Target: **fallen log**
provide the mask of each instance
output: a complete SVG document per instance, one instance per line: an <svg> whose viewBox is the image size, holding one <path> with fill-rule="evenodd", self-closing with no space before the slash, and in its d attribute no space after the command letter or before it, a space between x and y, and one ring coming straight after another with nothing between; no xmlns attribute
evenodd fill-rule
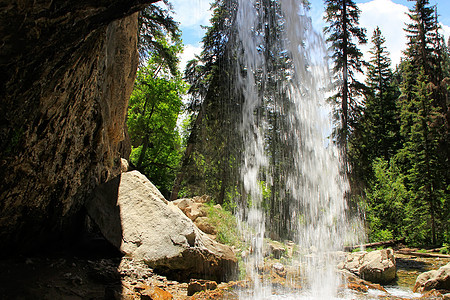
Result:
<svg viewBox="0 0 450 300"><path fill-rule="evenodd" d="M360 245L346 246L344 247L344 251L351 251L358 248L364 248L362 249L369 248L384 246L391 246L396 245L405 241L405 237L400 239L385 241L370 243Z"/></svg>
<svg viewBox="0 0 450 300"><path fill-rule="evenodd" d="M450 258L450 255L437 253L421 252L412 251L408 250L404 250L400 249L401 250L396 250L395 253L413 256L421 257L440 258Z"/></svg>

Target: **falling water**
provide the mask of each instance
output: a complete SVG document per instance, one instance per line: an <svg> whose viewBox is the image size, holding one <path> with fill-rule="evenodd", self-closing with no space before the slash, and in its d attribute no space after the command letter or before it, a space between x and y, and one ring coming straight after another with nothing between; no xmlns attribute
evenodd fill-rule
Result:
<svg viewBox="0 0 450 300"><path fill-rule="evenodd" d="M293 264L299 267L302 289L301 295L286 296L282 298L329 299L336 298L340 278L336 274L336 251L342 250L344 244L357 244L357 231L362 229L357 221L350 220L345 199L349 184L342 175L343 168L339 150L326 138L331 134L330 107L326 100L326 89L330 81L326 58L326 48L320 35L313 30L310 19L300 1L292 0L269 1L255 0L239 0L236 20L238 27L240 53L239 58L238 91L243 95L244 103L241 130L245 147L243 155L242 179L249 204L242 214L242 226L253 253L247 257L247 275L251 277L255 287L252 291L241 296L242 299L272 299L273 290L268 282L261 281L257 271L264 264L263 249L264 239L270 233L265 231L267 221L264 212L263 185L270 186L275 179L270 166L271 157L267 153L267 131L270 127L267 113L261 112L267 103L264 80L272 76L269 69L267 36L272 31L263 29L273 23L281 28L278 41L288 67L282 81L277 82L275 95L270 103L272 110L279 110L287 121L287 126L277 133L289 146L291 167L283 176L283 190L278 194L290 199L290 229L298 247L298 255ZM277 16L267 15L263 5L276 5ZM289 101L282 102L281 95Z"/></svg>

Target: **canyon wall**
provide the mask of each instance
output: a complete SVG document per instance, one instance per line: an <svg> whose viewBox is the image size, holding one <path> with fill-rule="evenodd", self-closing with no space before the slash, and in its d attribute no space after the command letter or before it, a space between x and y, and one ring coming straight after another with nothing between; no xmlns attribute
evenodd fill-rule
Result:
<svg viewBox="0 0 450 300"><path fill-rule="evenodd" d="M99 1L90 0L68 1L2 1L0 8L0 131L0 252L32 249L52 241L70 240L79 231L83 216L83 203L96 186L116 176L120 171L120 157L129 155L128 150L124 143L124 125L129 96L133 87L138 61L136 46L138 25L137 12L156 0L143 0L127 1L123 0Z"/></svg>

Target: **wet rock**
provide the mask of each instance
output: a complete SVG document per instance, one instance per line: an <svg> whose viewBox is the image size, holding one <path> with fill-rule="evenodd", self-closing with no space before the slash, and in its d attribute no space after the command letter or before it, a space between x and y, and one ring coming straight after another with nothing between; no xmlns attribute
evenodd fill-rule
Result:
<svg viewBox="0 0 450 300"><path fill-rule="evenodd" d="M265 246L265 256L273 256L273 258L278 259L282 257L286 252L286 248L282 243L275 241L269 240Z"/></svg>
<svg viewBox="0 0 450 300"><path fill-rule="evenodd" d="M286 277L287 273L287 272L283 264L279 263L275 263L272 265L272 269L278 276L282 277Z"/></svg>
<svg viewBox="0 0 450 300"><path fill-rule="evenodd" d="M211 281L195 279L191 279L191 280L188 285L187 290L187 295L190 296L194 295L194 294L202 291L213 290L217 289L217 284L215 281Z"/></svg>
<svg viewBox="0 0 450 300"><path fill-rule="evenodd" d="M368 291L368 287L364 285L351 282L350 281L347 285L347 288L355 291L360 292L367 293Z"/></svg>
<svg viewBox="0 0 450 300"><path fill-rule="evenodd" d="M435 290L439 290L450 291L450 262L448 264L442 267L437 270L432 270L421 274L417 277L416 282L414 288L414 292L420 292L422 293L428 291Z"/></svg>
<svg viewBox="0 0 450 300"><path fill-rule="evenodd" d="M191 296L198 292L205 290L206 290L201 283L194 281L195 282L190 282L188 286L187 293L188 296Z"/></svg>
<svg viewBox="0 0 450 300"><path fill-rule="evenodd" d="M376 283L387 283L395 279L396 275L396 267L395 260L392 249L385 249L369 252L362 251L348 254L345 261L339 265L339 268L348 270L365 280Z"/></svg>
<svg viewBox="0 0 450 300"><path fill-rule="evenodd" d="M164 290L158 287L150 287L140 292L140 299L145 300L169 300L173 299L173 295L167 291Z"/></svg>
<svg viewBox="0 0 450 300"><path fill-rule="evenodd" d="M341 274L347 283L347 287L350 289L361 292L366 292L370 289L382 291L382 292L387 293L387 292L381 285L372 283L363 279L360 278L354 274L349 271L345 269L341 271Z"/></svg>
<svg viewBox="0 0 450 300"><path fill-rule="evenodd" d="M154 276L152 269L142 261L135 260L130 257L123 257L119 265L118 270L122 278L126 278L134 282L144 279L145 280Z"/></svg>
<svg viewBox="0 0 450 300"><path fill-rule="evenodd" d="M165 274L177 280L185 280L193 277L217 280L225 280L231 278L237 274L237 259L230 247L215 242L197 228L192 221L183 214L181 210L172 203L167 201L148 179L137 171L125 172L121 176L101 187L97 190L95 198L87 204L88 213L97 224L105 237L107 239L124 253L138 260L142 260L157 273ZM107 192L112 190L118 193Z"/></svg>
<svg viewBox="0 0 450 300"><path fill-rule="evenodd" d="M106 286L105 289L105 299L109 299L120 300L124 298L124 293L123 295L122 287L119 285L112 285L110 286Z"/></svg>
<svg viewBox="0 0 450 300"><path fill-rule="evenodd" d="M433 290L435 289L428 291L423 294L420 298L420 299L424 299L439 300L444 299L444 296L437 290Z"/></svg>
<svg viewBox="0 0 450 300"><path fill-rule="evenodd" d="M110 284L114 283L119 282L121 278L120 274L117 269L117 264L110 260L102 259L103 260L94 261L90 262L89 267L88 276L89 274L90 279L98 283L105 284Z"/></svg>

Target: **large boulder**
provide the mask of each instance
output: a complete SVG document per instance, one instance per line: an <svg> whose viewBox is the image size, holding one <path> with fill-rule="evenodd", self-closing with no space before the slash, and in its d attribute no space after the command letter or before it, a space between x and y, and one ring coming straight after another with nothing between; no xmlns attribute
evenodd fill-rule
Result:
<svg viewBox="0 0 450 300"><path fill-rule="evenodd" d="M388 283L396 278L396 264L392 249L384 249L370 252L363 251L348 254L345 261L340 264L339 267L347 270L365 280L375 283Z"/></svg>
<svg viewBox="0 0 450 300"><path fill-rule="evenodd" d="M213 241L197 228L191 220L174 204L165 200L156 187L143 175L136 171L132 171L123 174L115 179L99 187L96 192L93 200L87 203L87 210L92 219L96 222L104 236L114 245L124 253L145 262L157 272L168 275L178 280L186 280L190 278L202 278L216 280L232 279L237 270L237 260L231 248Z"/></svg>
<svg viewBox="0 0 450 300"><path fill-rule="evenodd" d="M437 270L432 270L421 274L417 277L416 282L414 288L414 292L421 292L421 293L435 289L437 290L450 291L450 262L448 264L442 267Z"/></svg>

